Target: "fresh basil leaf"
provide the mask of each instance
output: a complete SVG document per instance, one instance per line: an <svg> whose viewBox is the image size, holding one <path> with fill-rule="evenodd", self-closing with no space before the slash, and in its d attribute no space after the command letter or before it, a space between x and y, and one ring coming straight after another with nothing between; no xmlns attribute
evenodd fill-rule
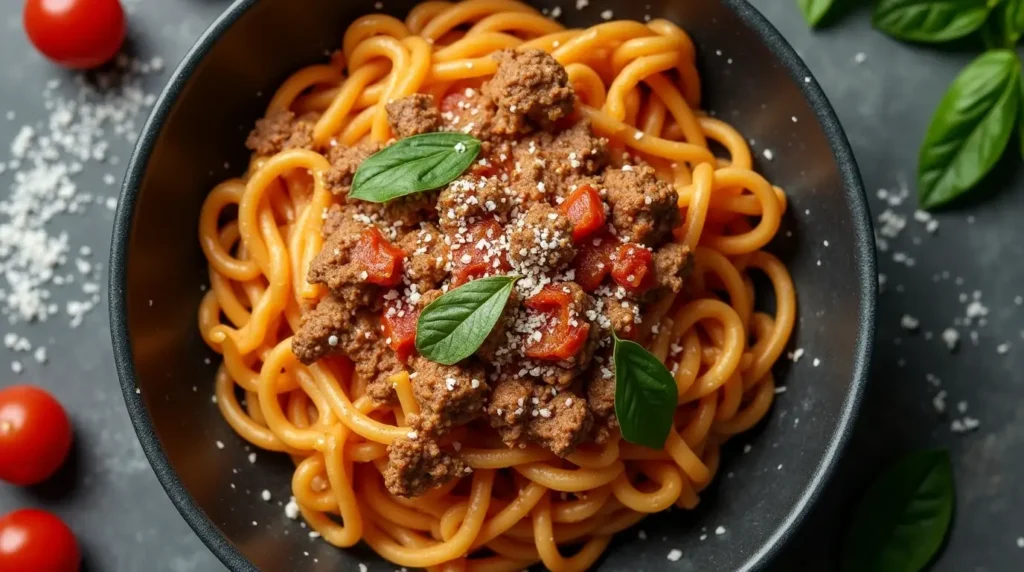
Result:
<svg viewBox="0 0 1024 572"><path fill-rule="evenodd" d="M1020 81L1020 64L1014 52L1009 50L990 50L979 57L962 71L954 81L940 103L928 129L920 152L918 168L918 192L920 205L924 208L933 208L954 199L970 189L994 166L1003 152L1012 134L1021 100Z"/></svg>
<svg viewBox="0 0 1024 572"><path fill-rule="evenodd" d="M941 546L951 520L954 502L954 486L950 459L947 451L928 451L909 455L897 461L874 482L859 505L846 539L842 564L842 572L916 572L924 568Z"/></svg>
<svg viewBox="0 0 1024 572"><path fill-rule="evenodd" d="M623 439L629 442L657 449L662 448L673 424L678 400L678 391L674 378L661 361L637 343L615 337L613 353L615 381L615 411Z"/></svg>
<svg viewBox="0 0 1024 572"><path fill-rule="evenodd" d="M1007 48L1013 48L1024 34L1024 0L1002 0L999 9L1001 12L1001 22Z"/></svg>
<svg viewBox="0 0 1024 572"><path fill-rule="evenodd" d="M374 154L360 164L354 176L349 198L381 203L406 195L438 188L459 177L475 160L481 148L480 141L469 135L459 133L437 132L422 134L402 139Z"/></svg>
<svg viewBox="0 0 1024 572"><path fill-rule="evenodd" d="M960 38L978 29L984 24L990 9L987 0L878 0L873 15L873 23L876 28L897 39L919 42L942 42Z"/></svg>
<svg viewBox="0 0 1024 572"><path fill-rule="evenodd" d="M835 0L796 0L808 24L813 27L818 25L835 3Z"/></svg>
<svg viewBox="0 0 1024 572"><path fill-rule="evenodd" d="M500 318L517 277L494 276L474 280L444 294L425 308L418 319L415 343L420 354L433 362L448 365L454 364L472 355L485 340Z"/></svg>

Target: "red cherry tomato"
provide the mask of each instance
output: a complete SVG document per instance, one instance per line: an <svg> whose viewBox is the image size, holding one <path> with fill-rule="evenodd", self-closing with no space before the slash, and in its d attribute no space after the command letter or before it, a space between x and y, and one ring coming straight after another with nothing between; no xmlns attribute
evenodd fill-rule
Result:
<svg viewBox="0 0 1024 572"><path fill-rule="evenodd" d="M606 220L604 205L598 192L594 187L588 184L583 184L576 189L559 208L567 217L573 225L572 239L578 242L603 228Z"/></svg>
<svg viewBox="0 0 1024 572"><path fill-rule="evenodd" d="M352 256L354 262L365 270L366 275L364 281L384 286L395 286L402 280L402 264L406 254L400 249L391 244L380 232L376 227L370 227L363 232L353 251Z"/></svg>
<svg viewBox="0 0 1024 572"><path fill-rule="evenodd" d="M36 484L51 476L62 464L71 446L72 434L70 422L64 409L51 394L39 388L22 385L0 390L0 478L10 483L23 486Z"/></svg>
<svg viewBox="0 0 1024 572"><path fill-rule="evenodd" d="M75 572L79 570L81 557L79 548L74 534L60 518L46 511L33 509L22 509L9 513L0 519L0 570L43 572Z"/></svg>
<svg viewBox="0 0 1024 572"><path fill-rule="evenodd" d="M23 24L30 40L41 53L59 65L76 69L87 69L96 67L110 60L118 51L125 37L125 19L123 10L118 0L26 0L23 16Z"/></svg>
<svg viewBox="0 0 1024 572"><path fill-rule="evenodd" d="M575 274L575 280L587 293L592 293L597 289L612 270L612 258L620 243L616 237L605 231L595 236L577 243L578 250L572 264Z"/></svg>

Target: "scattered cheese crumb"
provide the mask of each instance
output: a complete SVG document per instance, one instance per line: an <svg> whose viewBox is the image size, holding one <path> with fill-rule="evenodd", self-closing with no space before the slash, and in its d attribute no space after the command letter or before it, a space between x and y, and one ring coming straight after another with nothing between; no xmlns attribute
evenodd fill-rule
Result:
<svg viewBox="0 0 1024 572"><path fill-rule="evenodd" d="M670 561L675 562L680 560L682 556L682 551L678 549L671 549L666 558Z"/></svg>
<svg viewBox="0 0 1024 572"><path fill-rule="evenodd" d="M726 533L726 529L722 526L718 526L714 531L716 535L722 535Z"/></svg>
<svg viewBox="0 0 1024 572"><path fill-rule="evenodd" d="M261 498L268 503L271 499L271 494L269 490L264 489L261 494Z"/></svg>

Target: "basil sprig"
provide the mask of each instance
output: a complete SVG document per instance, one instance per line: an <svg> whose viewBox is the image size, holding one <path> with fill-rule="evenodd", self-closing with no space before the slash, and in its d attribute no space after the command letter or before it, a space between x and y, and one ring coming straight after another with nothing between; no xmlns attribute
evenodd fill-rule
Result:
<svg viewBox="0 0 1024 572"><path fill-rule="evenodd" d="M996 164L1011 137L1021 103L1020 64L1014 52L1009 50L990 50L979 57L960 73L943 98L931 122L919 155L918 178L919 203L925 208L936 207L954 199L973 187Z"/></svg>
<svg viewBox="0 0 1024 572"><path fill-rule="evenodd" d="M873 16L873 23L876 28L895 38L908 41L934 43L961 38L979 29L985 22L990 10L988 0L879 0L876 4Z"/></svg>
<svg viewBox="0 0 1024 572"><path fill-rule="evenodd" d="M823 19L836 2L836 0L797 0L800 9L809 25L813 27L819 25Z"/></svg>
<svg viewBox="0 0 1024 572"><path fill-rule="evenodd" d="M518 277L510 276L492 276L471 281L442 295L423 310L417 322L415 345L421 355L437 364L452 365L472 355L486 339L502 315L514 284Z"/></svg>
<svg viewBox="0 0 1024 572"><path fill-rule="evenodd" d="M438 188L456 179L473 163L481 149L480 141L469 135L459 133L437 132L422 134L402 139L374 154L360 164L354 176L349 198L381 203L403 196Z"/></svg>
<svg viewBox="0 0 1024 572"><path fill-rule="evenodd" d="M622 340L615 336L613 354L615 382L615 411L623 439L629 442L656 449L662 449L673 423L678 401L678 389L673 377L662 362L640 345L632 341Z"/></svg>
<svg viewBox="0 0 1024 572"><path fill-rule="evenodd" d="M917 572L925 567L941 546L951 521L954 502L954 486L950 459L947 451L927 451L909 455L897 461L874 482L859 505L846 539L842 564L842 572L884 571L889 572Z"/></svg>

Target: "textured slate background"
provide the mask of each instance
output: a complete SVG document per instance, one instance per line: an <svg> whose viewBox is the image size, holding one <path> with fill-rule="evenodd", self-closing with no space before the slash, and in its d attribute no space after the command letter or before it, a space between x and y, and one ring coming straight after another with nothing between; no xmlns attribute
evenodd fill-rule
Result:
<svg viewBox="0 0 1024 572"><path fill-rule="evenodd" d="M1024 493L1015 483L1024 473L1024 410L1019 403L1024 394L1019 347L1024 347L1022 310L1013 299L1024 292L1020 217L1024 210L1021 172L1016 161L1006 161L986 184L988 198L939 215L940 229L933 235L913 219L913 198L894 207L878 197L878 189L896 190L913 182L917 151L929 118L948 82L978 49L968 44L941 50L898 44L871 29L867 9L854 10L832 27L812 34L805 26L793 1L752 0L803 56L835 106L857 155L876 219L887 208L907 218L907 227L879 256L879 269L887 278L881 299L874 371L854 439L821 503L775 567L779 570L832 570L843 524L871 476L899 453L926 447L948 447L953 455L958 494L954 527L947 548L933 570L987 572L1018 569L1024 551L1015 544L1024 534ZM26 359L23 379L54 389L71 412L78 440L71 467L62 473L63 481L31 492L0 486L0 512L27 505L48 507L65 517L83 541L88 570L165 570L183 572L223 569L179 517L154 477L138 445L123 406L111 358L104 297L79 329L68 329L66 319L8 329L50 346L50 362L41 367ZM14 120L0 121L0 142L11 141L20 125L46 117L39 96L48 80L67 75L47 63L30 48L20 28L20 1L0 5L0 112L15 111ZM171 69L211 20L230 3L225 0L128 0L133 51L143 57L161 56ZM95 207L85 216L60 219L75 246L89 245L105 263L112 212ZM978 290L990 313L974 344L963 326L961 350L951 354L938 335L966 312L959 295ZM131 146L124 142L112 146L109 154L121 157L120 167L88 165L79 181L93 193L112 196L116 187L101 182L107 172L120 176ZM978 431L961 436L949 429L960 400L968 404L967 414L982 421ZM928 373L941 378L950 413L939 415L931 403L938 389L926 380ZM920 331L912 334L899 326L904 313L920 319ZM158 93L169 71L147 77L146 89ZM915 259L912 267L894 260L895 251ZM0 188L6 192L11 173L0 175Z"/></svg>

